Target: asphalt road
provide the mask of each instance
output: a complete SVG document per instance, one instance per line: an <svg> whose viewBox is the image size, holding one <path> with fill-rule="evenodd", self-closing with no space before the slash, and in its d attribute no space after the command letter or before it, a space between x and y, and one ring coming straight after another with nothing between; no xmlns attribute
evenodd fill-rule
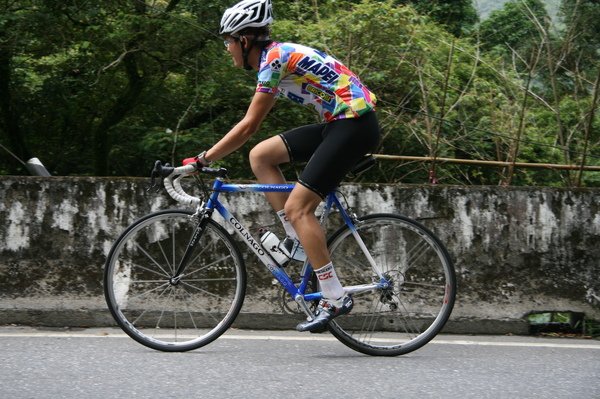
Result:
<svg viewBox="0 0 600 399"><path fill-rule="evenodd" d="M290 332L232 330L207 347L185 353L162 353L144 347L127 337L118 329L63 330L44 330L16 327L0 327L1 370L0 375L0 397L7 398L315 398L590 398L600 398L600 340L586 340L499 336L440 336L423 348L410 354L394 358L369 357L350 350L328 335L315 335Z"/></svg>

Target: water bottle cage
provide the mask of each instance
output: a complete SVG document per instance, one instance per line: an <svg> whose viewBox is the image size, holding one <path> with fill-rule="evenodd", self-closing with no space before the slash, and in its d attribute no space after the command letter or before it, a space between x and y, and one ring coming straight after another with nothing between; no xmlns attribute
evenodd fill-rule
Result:
<svg viewBox="0 0 600 399"><path fill-rule="evenodd" d="M298 261L303 262L305 261L306 257L305 253L300 243L296 240L287 237L283 240L282 240L278 246L278 250L287 256L289 259Z"/></svg>
<svg viewBox="0 0 600 399"><path fill-rule="evenodd" d="M304 262L306 258L306 256L302 247L298 241L287 237L283 240L279 240L276 235L269 231L265 230L260 239L261 245L280 266L286 265L290 260L294 260Z"/></svg>

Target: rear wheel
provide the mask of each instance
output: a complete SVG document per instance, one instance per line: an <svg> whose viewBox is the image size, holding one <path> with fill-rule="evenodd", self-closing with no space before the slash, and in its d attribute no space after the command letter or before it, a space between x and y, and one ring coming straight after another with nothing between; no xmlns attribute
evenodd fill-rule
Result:
<svg viewBox="0 0 600 399"><path fill-rule="evenodd" d="M239 250L228 233L214 221L209 219L182 275L176 279L172 278L199 223L190 212L178 210L167 210L148 215L130 225L114 244L107 259L104 273L104 288L106 301L113 316L121 328L131 337L143 345L162 351L186 351L201 347L213 341L229 328L241 309L246 289L246 273L242 257Z"/></svg>
<svg viewBox="0 0 600 399"><path fill-rule="evenodd" d="M388 356L402 355L420 348L438 334L450 316L456 295L455 273L451 259L443 245L433 233L416 221L395 214L375 214L360 218L356 225L357 231L389 284L388 288L354 294L354 308L350 314L335 319L329 325L330 332L343 343L353 349L369 355ZM344 286L377 283L379 279L348 227L344 226L329 239L329 247L337 275Z"/></svg>

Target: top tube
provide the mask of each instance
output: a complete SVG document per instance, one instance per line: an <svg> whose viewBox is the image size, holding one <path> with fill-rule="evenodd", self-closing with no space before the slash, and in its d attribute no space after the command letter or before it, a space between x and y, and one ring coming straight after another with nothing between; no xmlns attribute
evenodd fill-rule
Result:
<svg viewBox="0 0 600 399"><path fill-rule="evenodd" d="M243 192L291 192L295 185L296 184L240 184L224 183L222 180L216 179L213 185L213 190L216 192L230 193Z"/></svg>

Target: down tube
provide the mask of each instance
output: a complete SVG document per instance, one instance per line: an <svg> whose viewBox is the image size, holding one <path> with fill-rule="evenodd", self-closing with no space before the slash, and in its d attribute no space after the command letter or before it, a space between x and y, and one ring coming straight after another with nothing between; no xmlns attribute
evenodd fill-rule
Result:
<svg viewBox="0 0 600 399"><path fill-rule="evenodd" d="M260 260L293 298L298 294L298 290L294 283L283 269L273 261L273 260L264 250L260 244L250 233L218 200L213 200L213 206L220 214L233 228L240 237L246 244L257 256Z"/></svg>

